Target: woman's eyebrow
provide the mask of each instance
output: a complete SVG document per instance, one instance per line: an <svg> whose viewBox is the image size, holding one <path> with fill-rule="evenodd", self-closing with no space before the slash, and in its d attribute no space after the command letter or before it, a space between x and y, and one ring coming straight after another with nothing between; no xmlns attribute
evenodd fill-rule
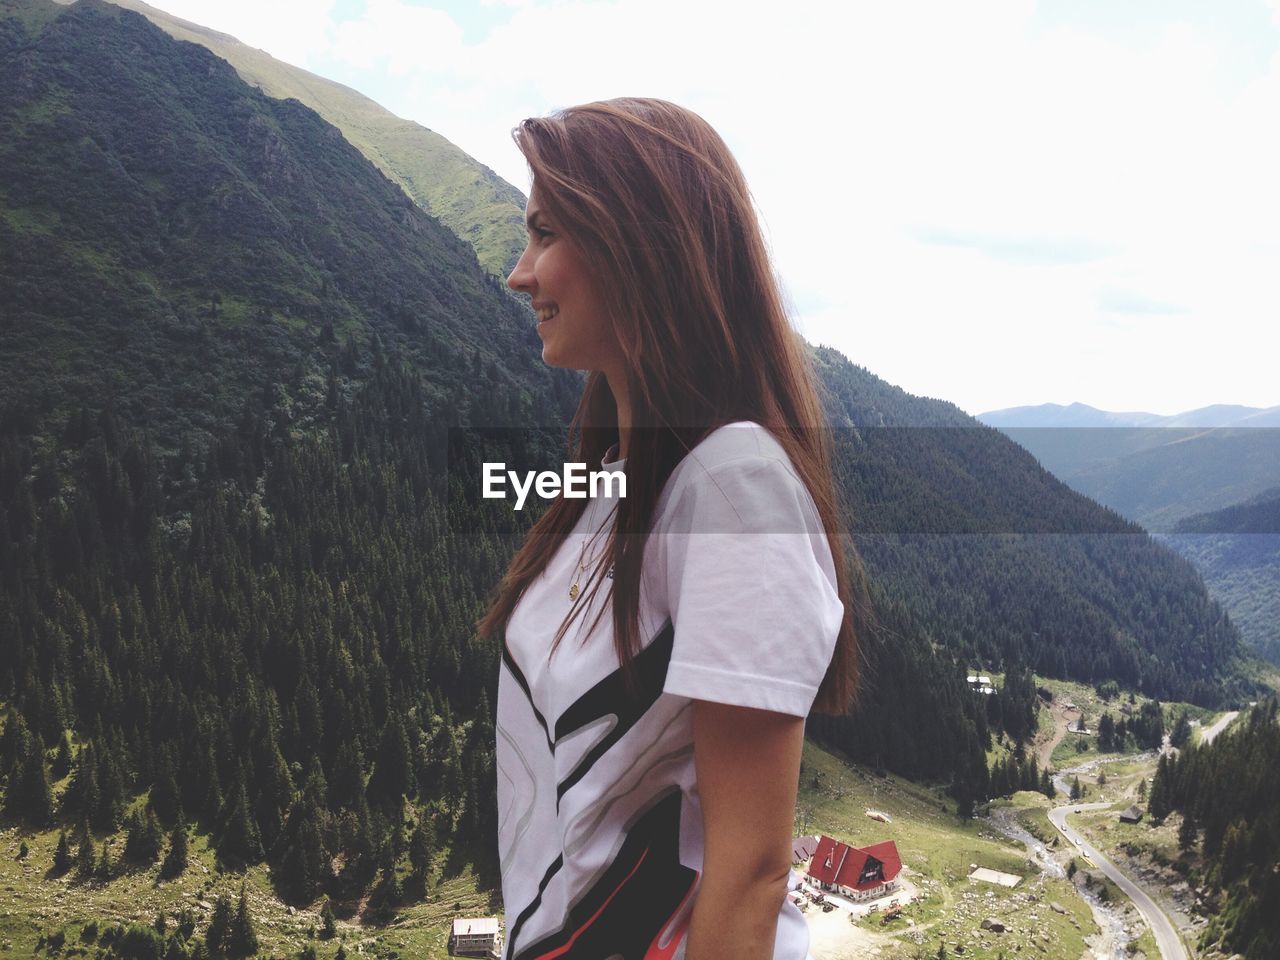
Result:
<svg viewBox="0 0 1280 960"><path fill-rule="evenodd" d="M532 229L537 225L536 221L543 216L542 211L540 210L536 210L526 215L526 225L527 229Z"/></svg>

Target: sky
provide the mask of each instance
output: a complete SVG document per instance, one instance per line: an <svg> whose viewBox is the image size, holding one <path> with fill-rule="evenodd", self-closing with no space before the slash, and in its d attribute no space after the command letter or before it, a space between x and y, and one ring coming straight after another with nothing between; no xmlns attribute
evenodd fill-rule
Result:
<svg viewBox="0 0 1280 960"><path fill-rule="evenodd" d="M1280 405L1280 175L1280 0L880 0L763 2L757 5L707 0L151 0L154 7L225 32L288 62L351 86L398 114L439 132L527 193L529 176L509 132L522 119L581 102L626 95L663 97L697 111L721 133L745 170L796 325L802 333L912 393L949 400L971 414L1026 404L1083 402L1103 409L1171 414L1215 403Z"/></svg>

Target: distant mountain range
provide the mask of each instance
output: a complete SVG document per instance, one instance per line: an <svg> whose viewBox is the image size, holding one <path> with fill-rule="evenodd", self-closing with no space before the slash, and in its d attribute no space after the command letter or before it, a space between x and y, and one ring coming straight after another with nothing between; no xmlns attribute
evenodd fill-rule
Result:
<svg viewBox="0 0 1280 960"><path fill-rule="evenodd" d="M1076 403L1018 407L981 414L979 420L998 428L1035 455L1046 468L1072 487L1153 531L1164 532L1163 540L1194 563L1216 599L1223 603L1249 643L1270 660L1280 662L1280 481L1280 407L1256 408L1220 403L1168 417L1139 412L1111 412Z"/></svg>
<svg viewBox="0 0 1280 960"><path fill-rule="evenodd" d="M1064 405L1048 403L1038 405L1007 408L979 414L977 420L997 428L1073 427L1080 428L1109 427L1216 428L1239 427L1280 427L1280 405L1264 408L1227 404L1215 404L1169 416L1138 412L1105 411L1082 403Z"/></svg>
<svg viewBox="0 0 1280 960"><path fill-rule="evenodd" d="M1213 512L1253 498L1280 483L1280 407L1258 408L1222 404L1209 406L1171 416L1134 412L1110 412L1077 403L1065 406L1054 404L1013 408L980 414L977 419L1004 432L1035 455L1042 465L1072 487L1153 531L1171 531L1177 522L1192 515Z"/></svg>

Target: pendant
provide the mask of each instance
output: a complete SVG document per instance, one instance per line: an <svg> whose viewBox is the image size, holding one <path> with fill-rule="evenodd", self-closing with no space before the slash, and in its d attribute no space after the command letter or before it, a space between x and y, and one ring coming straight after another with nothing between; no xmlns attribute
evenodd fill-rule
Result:
<svg viewBox="0 0 1280 960"><path fill-rule="evenodd" d="M576 600L578 596L579 592L579 586L576 582L570 586L569 593L570 600Z"/></svg>

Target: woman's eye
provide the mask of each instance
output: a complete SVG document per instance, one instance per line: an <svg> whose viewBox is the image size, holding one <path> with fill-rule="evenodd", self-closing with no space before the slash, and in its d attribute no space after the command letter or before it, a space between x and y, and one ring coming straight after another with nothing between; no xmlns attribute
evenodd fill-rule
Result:
<svg viewBox="0 0 1280 960"><path fill-rule="evenodd" d="M543 228L535 228L535 234L539 240L545 239L553 234L550 230Z"/></svg>

